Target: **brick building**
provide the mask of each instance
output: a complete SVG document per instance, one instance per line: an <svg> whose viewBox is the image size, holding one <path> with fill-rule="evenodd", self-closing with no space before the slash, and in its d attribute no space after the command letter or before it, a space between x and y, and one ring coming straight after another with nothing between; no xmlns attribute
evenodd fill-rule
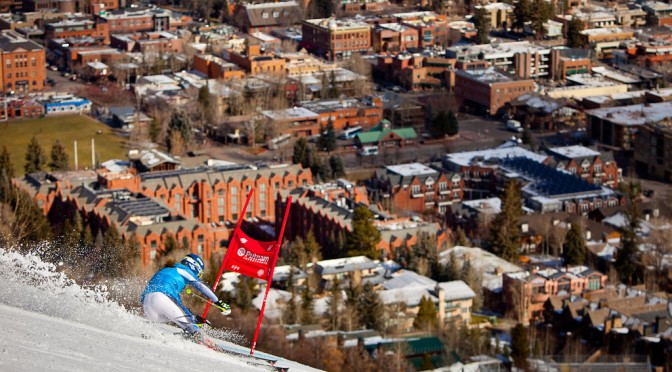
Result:
<svg viewBox="0 0 672 372"><path fill-rule="evenodd" d="M156 31L166 31L182 29L186 29L191 20L191 17L172 12L166 9L158 8L126 8L98 14L96 14L95 19L97 23L106 22L108 25L110 34L119 33L126 34L130 33Z"/></svg>
<svg viewBox="0 0 672 372"><path fill-rule="evenodd" d="M25 12L55 11L62 13L75 13L78 8L78 0L24 0L22 10Z"/></svg>
<svg viewBox="0 0 672 372"><path fill-rule="evenodd" d="M297 1L282 1L280 2L265 2L256 4L248 3L242 3L236 6L234 13L235 25L239 27L243 32L250 33L259 31L269 33L276 29L289 27L299 23L303 16L303 11Z"/></svg>
<svg viewBox="0 0 672 372"><path fill-rule="evenodd" d="M256 188L247 210L246 219L259 218L274 222L276 214L276 194L283 189L292 189L299 185L312 185L312 173L295 165L281 166L273 168L259 168L247 166L227 167L212 167L158 172L142 173L111 161L96 172L82 171L28 174L22 179L13 179L14 184L28 192L45 214L54 213L60 216L71 216L79 212L85 221L103 232L113 224L127 240L134 235L141 244L142 262L146 265L161 253L169 236L173 236L181 244L186 241L191 250L208 258L210 254L223 246L238 219L249 189Z"/></svg>
<svg viewBox="0 0 672 372"><path fill-rule="evenodd" d="M64 19L56 22L52 22L44 24L45 36L45 40L72 38L80 38L84 39L88 38L100 40L105 44L110 43L108 23L97 23L89 19Z"/></svg>
<svg viewBox="0 0 672 372"><path fill-rule="evenodd" d="M305 236L306 232L312 231L324 251L323 255L330 258L343 257L345 253L340 250L345 242L346 236L352 229L352 221L353 209L358 205L368 205L366 192L354 186L344 187L331 184L327 184L306 188L301 188L290 191L284 191L278 195L279 200L276 204L276 215L284 210L288 194L292 196L292 204L285 232L285 236L289 241L298 236ZM437 247L444 245L449 238L448 232L440 228L438 224L398 217L387 212L371 207L375 217L373 223L381 233L381 239L376 247L382 257L395 257L401 248L410 248L416 244L418 232L424 231L437 238Z"/></svg>
<svg viewBox="0 0 672 372"><path fill-rule="evenodd" d="M326 127L330 120L337 132L351 127L360 126L364 128L370 128L378 124L383 118L382 100L378 97L366 97L361 99L352 99L332 100L310 101L301 102L301 106L319 115L318 124Z"/></svg>
<svg viewBox="0 0 672 372"><path fill-rule="evenodd" d="M348 59L354 54L366 52L371 46L371 28L369 24L360 21L352 20L329 18L319 19L304 20L302 23L302 46L312 53L319 56L323 56L330 60L339 60Z"/></svg>
<svg viewBox="0 0 672 372"><path fill-rule="evenodd" d="M535 87L534 81L530 79L518 79L491 68L486 69L459 70L455 71L455 95L460 106L464 105L471 109L491 115L497 115L504 106L513 99L524 94L533 92Z"/></svg>
<svg viewBox="0 0 672 372"><path fill-rule="evenodd" d="M591 69L592 64L590 56L590 50L573 48L560 47L552 49L551 54L551 58L550 79L558 81L565 81L566 77L571 75L588 73Z"/></svg>
<svg viewBox="0 0 672 372"><path fill-rule="evenodd" d="M601 153L593 149L578 145L572 146L550 148L546 151L550 156L544 163L558 169L565 170L593 184L598 184L617 189L622 179L622 170L615 161L612 153L608 151Z"/></svg>
<svg viewBox="0 0 672 372"><path fill-rule="evenodd" d="M141 53L151 52L159 54L164 53L182 53L185 40L178 34L167 31L156 31L154 32L147 32L132 34L115 34L110 37L110 46L128 52L143 52Z"/></svg>
<svg viewBox="0 0 672 372"><path fill-rule="evenodd" d="M382 52L394 52L403 51L412 48L417 48L419 44L419 35L417 29L397 23L385 23L374 26L371 32L372 45L373 51L377 53Z"/></svg>
<svg viewBox="0 0 672 372"><path fill-rule="evenodd" d="M44 88L46 77L46 71L45 48L33 41L26 39L14 31L8 31L4 30L0 36L0 49L2 53L2 61L0 64L0 84L3 93L14 91L24 93L40 91Z"/></svg>
<svg viewBox="0 0 672 372"><path fill-rule="evenodd" d="M237 65L247 73L253 76L259 74L274 75L278 77L285 77L286 73L286 63L285 59L272 53L267 53L261 49L260 45L250 45L248 44L243 54L232 50L223 50L223 58Z"/></svg>
<svg viewBox="0 0 672 372"><path fill-rule="evenodd" d="M393 211L423 213L429 209L441 214L445 213L449 205L461 201L464 196L464 181L458 173L452 173L434 169L418 163L411 163L402 165L388 166L377 170L371 178L366 181L367 191L372 202L381 203L385 208Z"/></svg>
<svg viewBox="0 0 672 372"><path fill-rule="evenodd" d="M194 69L202 73L211 79L223 79L221 80L242 79L245 75L245 71L243 70L237 65L222 58L208 54L199 54L194 56L193 65Z"/></svg>

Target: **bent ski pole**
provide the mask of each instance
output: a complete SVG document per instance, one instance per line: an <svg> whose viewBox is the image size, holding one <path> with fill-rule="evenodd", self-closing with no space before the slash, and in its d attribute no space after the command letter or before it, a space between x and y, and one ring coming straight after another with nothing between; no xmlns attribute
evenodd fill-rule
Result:
<svg viewBox="0 0 672 372"><path fill-rule="evenodd" d="M195 293L190 289L186 289L185 292L190 295L195 297L203 301L207 302L211 301L210 299L206 298ZM219 306L218 306L214 303L212 303L212 306L214 306L221 311L227 310L223 308Z"/></svg>

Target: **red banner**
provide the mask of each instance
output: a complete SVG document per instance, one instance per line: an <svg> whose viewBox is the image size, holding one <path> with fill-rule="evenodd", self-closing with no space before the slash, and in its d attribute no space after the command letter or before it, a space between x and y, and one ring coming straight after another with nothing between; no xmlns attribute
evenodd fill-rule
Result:
<svg viewBox="0 0 672 372"><path fill-rule="evenodd" d="M258 241L248 236L238 227L232 235L228 250L224 262L224 269L230 271L239 273L243 275L268 281L270 278L273 261L277 245L277 241L266 242Z"/></svg>

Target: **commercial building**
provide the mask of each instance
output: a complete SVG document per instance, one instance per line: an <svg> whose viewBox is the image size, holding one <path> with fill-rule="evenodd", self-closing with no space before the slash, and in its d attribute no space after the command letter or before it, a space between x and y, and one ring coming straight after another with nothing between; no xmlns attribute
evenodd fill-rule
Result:
<svg viewBox="0 0 672 372"><path fill-rule="evenodd" d="M458 102L461 106L464 105L473 110L483 112L490 115L495 115L499 114L506 104L515 98L524 94L533 92L535 87L534 81L530 79L518 79L495 69L491 67L486 69L460 70L455 70L455 95Z"/></svg>
<svg viewBox="0 0 672 372"><path fill-rule="evenodd" d="M484 5L479 5L474 7L478 11L482 9L485 13L486 17L490 20L490 28L495 29L506 28L510 28L513 24L513 15L514 5L509 4L501 2L497 2Z"/></svg>
<svg viewBox="0 0 672 372"><path fill-rule="evenodd" d="M193 68L206 76L210 79L220 79L224 80L237 79L242 79L245 75L245 71L240 68L239 66L220 57L209 54L198 54L194 56L193 63Z"/></svg>
<svg viewBox="0 0 672 372"><path fill-rule="evenodd" d="M3 93L12 92L19 92L24 93L40 91L44 89L46 77L46 58L45 48L33 41L27 39L12 31L4 30L0 35L0 48L2 60L0 64L0 86Z"/></svg>
<svg viewBox="0 0 672 372"><path fill-rule="evenodd" d="M527 41L515 42L462 46L454 46L446 49L446 57L455 59L459 62L483 61L488 62L491 66L503 71L513 74L518 77L527 79L532 78L548 78L550 64L551 48L534 44Z"/></svg>
<svg viewBox="0 0 672 372"><path fill-rule="evenodd" d="M672 182L672 121L667 118L659 122L646 124L640 127L635 141L634 148L635 168L641 174L645 174L663 180L668 183Z"/></svg>
<svg viewBox="0 0 672 372"><path fill-rule="evenodd" d="M262 114L267 123L277 135L288 135L296 137L309 137L319 134L319 127L318 123L319 115L311 110L301 107L295 107L293 108L262 111Z"/></svg>
<svg viewBox="0 0 672 372"><path fill-rule="evenodd" d="M384 23L373 27L371 32L372 46L374 52L394 52L403 51L412 48L417 48L419 44L419 35L417 29L412 28L398 23Z"/></svg>
<svg viewBox="0 0 672 372"><path fill-rule="evenodd" d="M97 23L102 22L108 23L109 30L110 34L119 33L126 34L130 33L156 31L163 31L185 29L191 20L191 17L179 14L166 9L158 8L127 8L98 14L94 17Z"/></svg>
<svg viewBox="0 0 672 372"><path fill-rule="evenodd" d="M301 44L309 51L319 56L323 56L330 60L339 60L348 59L354 54L366 52L371 46L371 28L369 24L360 21L352 20L329 18L319 19L304 20L302 23L302 32L303 36Z"/></svg>
<svg viewBox="0 0 672 372"><path fill-rule="evenodd" d="M632 150L637 136L642 127L646 124L664 121L672 110L672 102L662 102L660 103L648 103L617 107L609 107L585 111L586 117L588 134L593 139L611 148L619 150Z"/></svg>
<svg viewBox="0 0 672 372"><path fill-rule="evenodd" d="M47 23L44 26L46 40L70 38L90 38L100 40L105 44L110 43L108 23L102 22L97 23L86 18L71 18Z"/></svg>
<svg viewBox="0 0 672 372"><path fill-rule="evenodd" d="M227 50L223 51L223 58L237 65L248 74L253 76L259 74L274 75L278 77L285 77L286 73L286 63L285 59L270 52L263 51L259 45L250 45L248 44L244 53L239 53L232 50Z"/></svg>
<svg viewBox="0 0 672 372"><path fill-rule="evenodd" d="M318 101L307 101L299 103L301 106L319 115L318 124L326 127L331 122L337 132L351 127L361 126L368 129L378 124L383 118L383 113L382 100L378 97L366 97L359 99L324 100Z"/></svg>
<svg viewBox="0 0 672 372"><path fill-rule="evenodd" d="M576 74L590 73L592 64L590 55L592 51L584 49L561 47L551 49L551 56L550 79L557 81L565 81L566 77Z"/></svg>

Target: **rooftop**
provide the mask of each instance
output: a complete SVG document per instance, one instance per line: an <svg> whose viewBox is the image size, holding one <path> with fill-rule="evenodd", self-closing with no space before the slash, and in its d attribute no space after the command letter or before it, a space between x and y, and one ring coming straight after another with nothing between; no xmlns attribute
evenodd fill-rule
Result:
<svg viewBox="0 0 672 372"><path fill-rule="evenodd" d="M650 123L659 122L672 116L672 102L660 102L662 103L641 104L617 107L612 107L589 110L585 111L587 115L599 118L619 125L628 126L638 126Z"/></svg>
<svg viewBox="0 0 672 372"><path fill-rule="evenodd" d="M411 163L407 164L386 166L387 171L397 174L404 177L414 176L439 175L437 171L420 163Z"/></svg>
<svg viewBox="0 0 672 372"><path fill-rule="evenodd" d="M468 166L476 164L488 166L494 166L497 164L497 160L512 157L525 157L540 163L544 161L547 157L544 155L538 154L519 146L508 147L466 152L447 154L444 159L444 162L459 166Z"/></svg>
<svg viewBox="0 0 672 372"><path fill-rule="evenodd" d="M590 148L584 146L578 145L573 145L575 146L570 146L549 148L548 151L552 153L552 154L556 154L566 158L574 159L579 158L599 156L600 152Z"/></svg>

